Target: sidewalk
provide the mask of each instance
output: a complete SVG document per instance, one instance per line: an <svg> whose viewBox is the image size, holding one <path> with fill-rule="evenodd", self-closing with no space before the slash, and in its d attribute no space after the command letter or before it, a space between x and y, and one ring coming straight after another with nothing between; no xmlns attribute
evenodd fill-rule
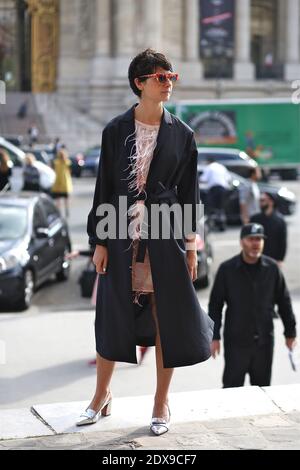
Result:
<svg viewBox="0 0 300 470"><path fill-rule="evenodd" d="M77 428L74 424L75 420L88 403L82 402L60 403L34 406L30 409L0 410L0 450L11 449L53 449L130 450L134 449L151 450L166 449L175 450L266 449L300 449L300 384L260 388L250 387L220 390L206 390L171 394L170 402L172 426L169 432L159 437L150 435L149 425L153 396L145 396L113 399L112 416L100 419L95 425Z"/></svg>

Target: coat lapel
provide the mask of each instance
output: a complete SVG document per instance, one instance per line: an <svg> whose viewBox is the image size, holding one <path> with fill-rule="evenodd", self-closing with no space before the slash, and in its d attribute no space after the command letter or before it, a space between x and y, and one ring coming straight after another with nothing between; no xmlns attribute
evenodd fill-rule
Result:
<svg viewBox="0 0 300 470"><path fill-rule="evenodd" d="M164 152L165 148L170 144L171 140L171 130L173 122L171 115L164 107L164 112L162 118L161 123L158 134L156 147L155 148L149 170L147 181L146 188L150 187L155 178L155 174L163 174L158 171L160 166L161 165L165 165L166 163L165 159L167 158L169 152Z"/></svg>
<svg viewBox="0 0 300 470"><path fill-rule="evenodd" d="M154 183L155 174L158 174L160 164L165 164L165 159L168 155L168 152L162 152L171 142L171 131L173 122L171 114L164 108L157 139L157 143L154 152L150 166L146 186L147 190L153 181ZM134 109L136 105L135 105L127 111L123 116L124 125L124 132L122 138L124 138L124 155L128 167L130 164L130 156L132 153L135 142L134 134L135 130L134 113Z"/></svg>

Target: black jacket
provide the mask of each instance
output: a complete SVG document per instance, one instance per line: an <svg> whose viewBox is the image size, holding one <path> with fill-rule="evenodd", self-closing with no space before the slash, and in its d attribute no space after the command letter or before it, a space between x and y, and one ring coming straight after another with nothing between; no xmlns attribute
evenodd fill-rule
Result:
<svg viewBox="0 0 300 470"><path fill-rule="evenodd" d="M209 315L215 321L214 332L214 339L220 339L220 333L223 305L227 304L224 329L224 337L225 343L243 346L250 345L256 337L262 345L273 337L273 325L274 305L278 304L278 312L284 324L284 336L289 337L296 337L296 320L292 309L290 296L282 273L275 261L266 256L262 255L259 261L259 266L255 276L251 276L240 254L222 263L218 270L210 296L209 309Z"/></svg>
<svg viewBox="0 0 300 470"><path fill-rule="evenodd" d="M286 223L282 215L276 211L272 211L274 212L269 216L263 213L256 214L251 217L251 222L257 223L261 224L264 228L265 234L266 236L263 253L268 256L278 261L283 261L285 257L286 253L287 245L287 228Z"/></svg>
<svg viewBox="0 0 300 470"><path fill-rule="evenodd" d="M112 121L103 130L100 162L92 208L88 218L88 227L89 241L91 245L106 245L108 250L108 265L106 274L99 276L95 323L97 352L103 357L109 360L136 363L136 345L155 345L155 326L152 318L150 306L147 301L140 307L133 303L132 286L132 241L129 237L120 237L116 226L116 237L105 238L97 229L99 222L103 223L104 218L96 211L99 205L110 203L116 212L117 226L119 220L125 217L127 221L126 212L127 207L121 208L119 204L119 196L127 196L129 205L136 201L128 189L128 182L131 166L131 157L135 141L134 107ZM171 238L148 238L147 245L150 261L162 347L164 367L176 367L189 365L207 360L210 355L210 343L212 336L212 320L201 309L188 269L184 241L171 233ZM197 150L192 130L175 116L164 110L157 140L147 179L145 204L149 212L153 204L171 203L175 198L181 206L189 203L194 209L199 202L199 190L197 170ZM147 222L151 226L151 216Z"/></svg>
<svg viewBox="0 0 300 470"><path fill-rule="evenodd" d="M9 184L9 177L11 176L12 172L10 168L9 168L7 172L4 172L6 173L0 171L0 191L4 189L5 186Z"/></svg>

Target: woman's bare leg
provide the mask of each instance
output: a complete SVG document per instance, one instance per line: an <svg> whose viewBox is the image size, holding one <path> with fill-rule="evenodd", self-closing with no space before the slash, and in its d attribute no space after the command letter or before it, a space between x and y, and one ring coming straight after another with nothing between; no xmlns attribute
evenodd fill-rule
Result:
<svg viewBox="0 0 300 470"><path fill-rule="evenodd" d="M59 210L60 212L61 208L61 199L60 198L56 198L55 201L56 206Z"/></svg>
<svg viewBox="0 0 300 470"><path fill-rule="evenodd" d="M173 368L164 368L163 366L162 351L158 324L154 294L151 294L152 315L153 315L155 321L157 334L156 337L156 360L157 382L156 391L154 400L153 417L163 417L167 419L169 415L168 410L168 396L169 388L174 370Z"/></svg>
<svg viewBox="0 0 300 470"><path fill-rule="evenodd" d="M69 202L67 196L65 199L64 197L65 211L65 215L67 219L69 216Z"/></svg>
<svg viewBox="0 0 300 470"><path fill-rule="evenodd" d="M115 364L115 362L107 360L103 358L97 353L96 357L97 377L96 389L94 397L89 407L95 411L98 411L101 405L107 396L110 390L110 384Z"/></svg>

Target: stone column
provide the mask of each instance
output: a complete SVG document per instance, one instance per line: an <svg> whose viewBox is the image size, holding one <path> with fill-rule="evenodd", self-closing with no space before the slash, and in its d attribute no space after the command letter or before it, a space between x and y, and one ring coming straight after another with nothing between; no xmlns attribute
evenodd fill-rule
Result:
<svg viewBox="0 0 300 470"><path fill-rule="evenodd" d="M94 0L94 9L93 30L94 46L93 55L90 62L90 84L95 85L104 80L109 80L111 72L111 58L110 60L112 46L111 41L111 0Z"/></svg>
<svg viewBox="0 0 300 470"><path fill-rule="evenodd" d="M194 62L199 60L199 42L200 44L199 35L199 0L191 0L187 2L184 0L184 55L186 61Z"/></svg>
<svg viewBox="0 0 300 470"><path fill-rule="evenodd" d="M253 80L255 73L254 65L251 62L250 56L251 36L251 0L239 0L235 2L235 52L234 75L235 80Z"/></svg>
<svg viewBox="0 0 300 470"><path fill-rule="evenodd" d="M94 23L94 35L95 47L94 51L96 56L101 57L109 57L111 52L111 33L110 10L110 0L95 0Z"/></svg>
<svg viewBox="0 0 300 470"><path fill-rule="evenodd" d="M282 64L285 62L285 49L286 27L286 2L279 1L278 3L277 12L277 35L276 54L277 63Z"/></svg>
<svg viewBox="0 0 300 470"><path fill-rule="evenodd" d="M161 0L143 0L143 15L144 37L143 42L144 48L152 48L156 50L160 50L162 46L161 41L162 15L162 5Z"/></svg>
<svg viewBox="0 0 300 470"><path fill-rule="evenodd" d="M134 37L135 39L136 15L136 4L135 0L111 0L112 30L112 45L113 67L112 74L114 78L120 79L125 82L127 79L127 71L130 59L135 55L136 51Z"/></svg>
<svg viewBox="0 0 300 470"><path fill-rule="evenodd" d="M57 86L59 90L72 90L75 85L76 81L75 77L78 77L78 58L76 54L77 44L75 49L73 44L76 44L77 38L75 31L77 31L77 1L74 7L74 1L70 0L61 0L59 6L60 35L59 38L58 67Z"/></svg>
<svg viewBox="0 0 300 470"><path fill-rule="evenodd" d="M300 0L287 0L286 3L287 12L286 15L286 44L285 55L284 76L286 80L291 80L300 79L300 43L299 45L300 37L299 35L300 31L299 27L300 19Z"/></svg>
<svg viewBox="0 0 300 470"><path fill-rule="evenodd" d="M183 61L180 68L181 75L180 79L182 84L189 84L193 83L196 84L203 78L203 71L200 59L200 32L199 27L200 23L199 0L191 0L187 1L183 0L184 17L183 34Z"/></svg>

